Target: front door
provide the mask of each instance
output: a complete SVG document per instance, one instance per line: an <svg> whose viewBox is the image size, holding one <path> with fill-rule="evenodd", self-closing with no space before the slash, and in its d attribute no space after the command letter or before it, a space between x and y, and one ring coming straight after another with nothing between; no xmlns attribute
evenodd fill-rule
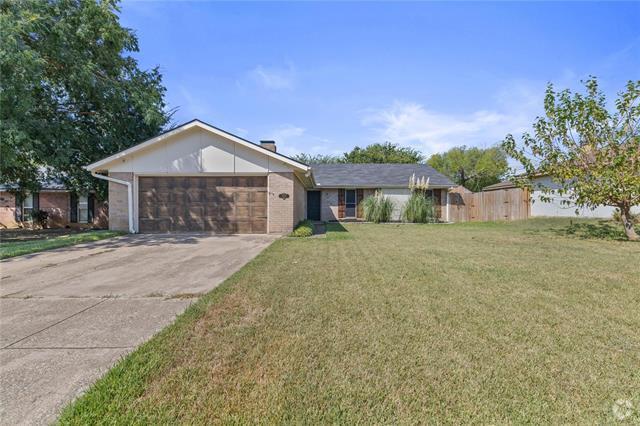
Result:
<svg viewBox="0 0 640 426"><path fill-rule="evenodd" d="M307 219L311 220L320 221L321 219L321 191L307 191Z"/></svg>
<svg viewBox="0 0 640 426"><path fill-rule="evenodd" d="M356 189L347 189L345 192L345 218L356 218L356 210L357 206L356 197Z"/></svg>

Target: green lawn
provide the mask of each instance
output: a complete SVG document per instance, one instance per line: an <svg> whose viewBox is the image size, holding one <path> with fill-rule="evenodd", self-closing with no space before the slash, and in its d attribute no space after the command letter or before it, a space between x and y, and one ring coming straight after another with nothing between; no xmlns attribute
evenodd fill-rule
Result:
<svg viewBox="0 0 640 426"><path fill-rule="evenodd" d="M100 240L120 235L122 235L122 232L101 230L99 231L88 231L80 233L76 233L65 235L54 235L45 238L33 240L28 239L24 241L8 241L4 240L0 242L0 259L29 254L46 250L74 245L77 244Z"/></svg>
<svg viewBox="0 0 640 426"><path fill-rule="evenodd" d="M118 364L86 394L64 411L61 424L284 423L401 423L616 423L611 406L618 400L630 400L635 410L625 423L640 423L640 244L602 239L583 239L564 220L532 220L527 222L445 225L348 225L330 228L326 238L279 240L225 283L201 299L173 324Z"/></svg>

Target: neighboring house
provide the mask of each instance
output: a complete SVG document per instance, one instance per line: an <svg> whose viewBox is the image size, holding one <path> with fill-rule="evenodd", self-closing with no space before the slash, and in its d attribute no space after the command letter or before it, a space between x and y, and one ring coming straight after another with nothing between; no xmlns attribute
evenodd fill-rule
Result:
<svg viewBox="0 0 640 426"><path fill-rule="evenodd" d="M603 218L611 218L616 207L602 205L593 209L586 207L578 207L571 199L570 194L561 195L555 191L561 189L561 185L556 182L549 176L539 176L532 179L530 194L530 217L572 217ZM505 181L485 187L482 191L496 191L506 189L516 188L515 184L509 181ZM636 207L631 210L635 213L640 213L640 207ZM551 193L545 194L542 189L551 189ZM543 201L541 197L550 198L550 201Z"/></svg>
<svg viewBox="0 0 640 426"><path fill-rule="evenodd" d="M108 219L106 203L97 201L93 194L76 194L68 189L59 180L49 180L42 182L40 191L33 193L28 193L21 198L12 191L16 189L14 185L0 185L0 228L12 228L25 227L29 228L33 226L33 212L38 210L45 211L49 214L48 227L52 228L69 227L97 227L106 228Z"/></svg>
<svg viewBox="0 0 640 426"><path fill-rule="evenodd" d="M456 185L427 165L409 164L369 164L307 165L278 153L274 141L263 141L258 145L198 120L194 120L86 167L95 177L109 181L109 227L113 229L135 232L180 231L209 231L225 233L288 233L300 220L357 220L363 217L361 201L379 189L392 198L396 204L395 218L399 218L401 204L409 197L408 185L410 176L429 178L440 218L447 220L448 189Z"/></svg>

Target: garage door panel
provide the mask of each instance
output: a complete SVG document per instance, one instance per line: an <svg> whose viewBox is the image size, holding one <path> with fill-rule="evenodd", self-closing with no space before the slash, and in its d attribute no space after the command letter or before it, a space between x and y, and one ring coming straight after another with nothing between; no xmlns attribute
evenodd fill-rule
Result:
<svg viewBox="0 0 640 426"><path fill-rule="evenodd" d="M228 194L220 192L207 192L205 195L205 199L207 203L212 204L232 204L234 200L232 192Z"/></svg>
<svg viewBox="0 0 640 426"><path fill-rule="evenodd" d="M185 193L186 197L186 202L191 203L200 203L205 201L206 199L205 193L206 191L205 190L197 189L187 189Z"/></svg>
<svg viewBox="0 0 640 426"><path fill-rule="evenodd" d="M235 214L236 220L249 220L251 216L250 213L250 206L248 205L243 206L237 205L236 208Z"/></svg>
<svg viewBox="0 0 640 426"><path fill-rule="evenodd" d="M263 205L252 205L251 208L251 215L253 218L260 219L266 219L267 217L267 209L266 205L262 206Z"/></svg>
<svg viewBox="0 0 640 426"><path fill-rule="evenodd" d="M252 233L252 222L250 221L237 221L237 232L240 233Z"/></svg>
<svg viewBox="0 0 640 426"><path fill-rule="evenodd" d="M205 215L205 206L189 205L186 210L188 213L188 217L192 220L193 220L204 217Z"/></svg>
<svg viewBox="0 0 640 426"><path fill-rule="evenodd" d="M252 176L248 177L139 177L139 224L141 232L200 231L207 231L221 233L265 233L267 229L267 178L263 176Z"/></svg>
<svg viewBox="0 0 640 426"><path fill-rule="evenodd" d="M157 217L162 218L170 217L172 216L174 212L174 208L171 207L165 203L158 203L157 208L156 206Z"/></svg>
<svg viewBox="0 0 640 426"><path fill-rule="evenodd" d="M225 234L233 233L237 233L237 227L235 223L222 221L215 221L211 222L205 222L205 231L213 232L218 233L227 233Z"/></svg>
<svg viewBox="0 0 640 426"><path fill-rule="evenodd" d="M224 208L217 206L212 206L208 205L205 209L204 216L210 218L214 219L223 220L233 219L235 215L234 213L234 209Z"/></svg>
<svg viewBox="0 0 640 426"><path fill-rule="evenodd" d="M250 193L246 191L237 191L235 195L235 199L236 203L244 203L248 204L250 201Z"/></svg>
<svg viewBox="0 0 640 426"><path fill-rule="evenodd" d="M257 190L249 192L250 196L250 201L253 203L265 203L266 205L267 197L267 192L263 190Z"/></svg>
<svg viewBox="0 0 640 426"><path fill-rule="evenodd" d="M251 223L252 223L252 233L266 233L267 231L267 219L265 218L263 219L253 219Z"/></svg>
<svg viewBox="0 0 640 426"><path fill-rule="evenodd" d="M229 187L233 186L233 177L208 177L204 178L205 182L205 188L210 189Z"/></svg>
<svg viewBox="0 0 640 426"><path fill-rule="evenodd" d="M154 218L159 216L157 212L157 208L153 203L147 202L143 202L145 203L140 203L139 210L140 217L145 218Z"/></svg>

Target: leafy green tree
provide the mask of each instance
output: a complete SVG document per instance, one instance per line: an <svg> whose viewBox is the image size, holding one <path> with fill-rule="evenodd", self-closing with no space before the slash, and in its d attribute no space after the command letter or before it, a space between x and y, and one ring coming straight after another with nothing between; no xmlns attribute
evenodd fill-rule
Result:
<svg viewBox="0 0 640 426"><path fill-rule="evenodd" d="M82 167L155 134L168 124L171 114L165 109L162 79L158 69L141 70L129 53L138 51L138 43L133 31L120 26L116 0L33 0L11 1L0 1L0 145L0 181L4 183L15 182L24 190L38 190L38 177L44 173L50 177L57 177L76 190L96 189L99 184Z"/></svg>
<svg viewBox="0 0 640 426"><path fill-rule="evenodd" d="M615 102L615 111L610 110L594 76L585 82L586 94L572 93L568 90L556 92L552 84L548 84L544 103L545 117L538 117L533 125L534 135L526 133L522 136L522 143L518 144L512 135L507 135L502 145L508 154L520 161L526 170L526 177L531 178L539 174L550 175L561 187L560 192L569 195L578 206L594 207L598 205L607 205L619 208L626 235L631 240L638 240L638 236L634 230L630 207L640 204L640 81L629 81ZM547 188L543 188L548 193L552 191Z"/></svg>
<svg viewBox="0 0 640 426"><path fill-rule="evenodd" d="M322 154L314 155L301 153L293 156L292 158L305 164L334 164L340 162L340 158L336 156L330 155L320 155Z"/></svg>
<svg viewBox="0 0 640 426"><path fill-rule="evenodd" d="M422 154L417 150L407 147L403 147L387 142L382 144L378 143L370 145L364 148L357 147L353 148L350 152L344 153L340 161L344 163L420 163L423 159Z"/></svg>
<svg viewBox="0 0 640 426"><path fill-rule="evenodd" d="M450 178L459 185L461 185L474 192L480 191L486 186L500 182L509 169L505 152L499 147L494 147L485 149L473 147L460 146L462 147L455 147L444 153L440 154L434 154L428 159L427 163L435 169Z"/></svg>

